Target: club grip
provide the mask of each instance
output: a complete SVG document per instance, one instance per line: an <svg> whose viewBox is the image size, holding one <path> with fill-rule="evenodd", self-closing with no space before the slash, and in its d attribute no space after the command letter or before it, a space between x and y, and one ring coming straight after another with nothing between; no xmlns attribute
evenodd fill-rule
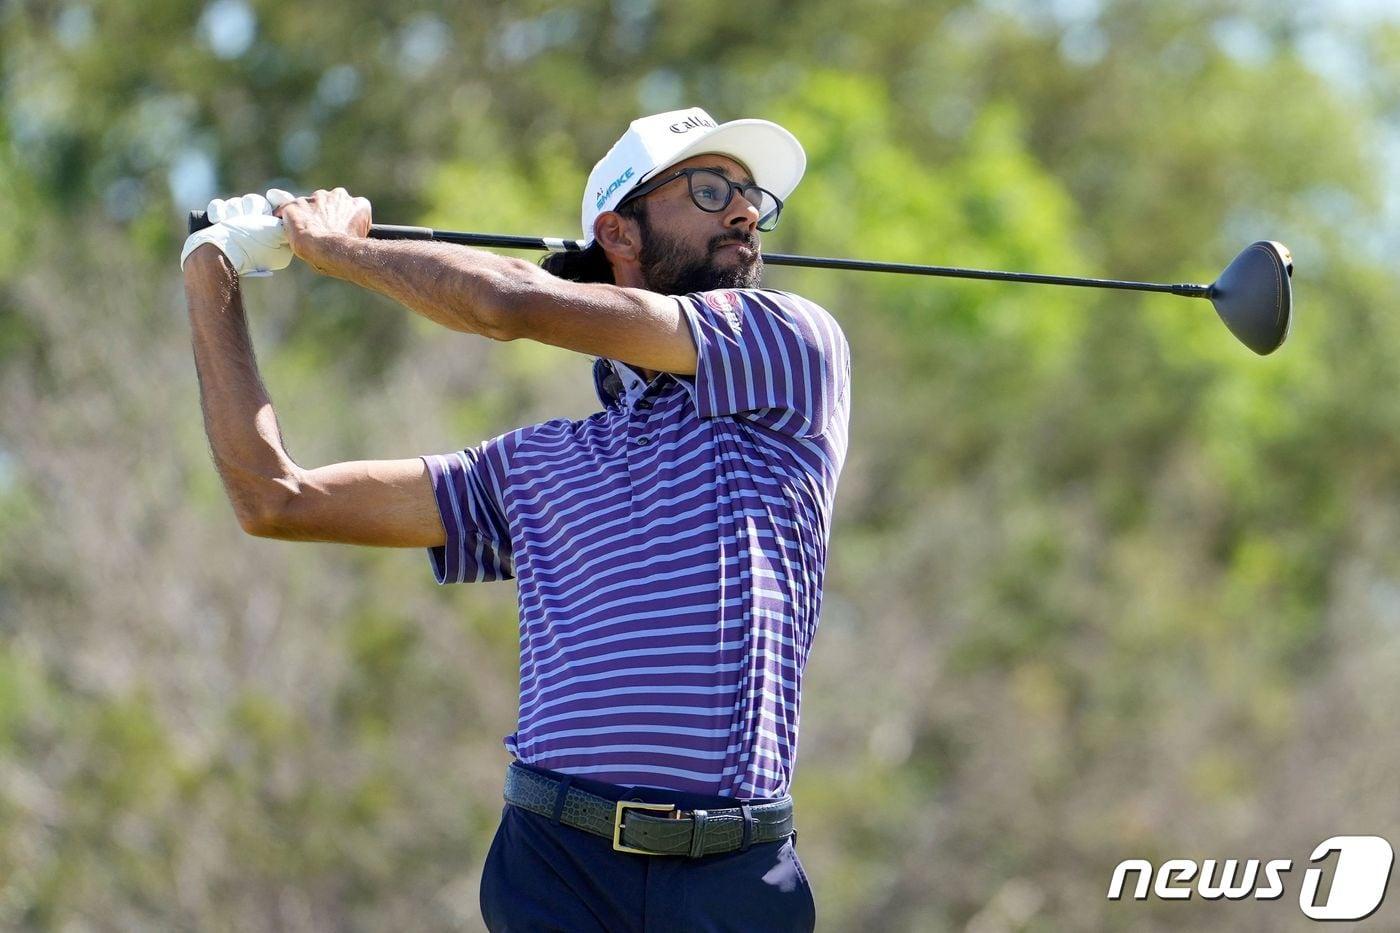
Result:
<svg viewBox="0 0 1400 933"><path fill-rule="evenodd" d="M427 227L380 224L372 224L368 234L371 239L403 239L432 240L436 238L435 231ZM188 233L192 234L202 229L212 226L205 211L191 210L188 215Z"/></svg>

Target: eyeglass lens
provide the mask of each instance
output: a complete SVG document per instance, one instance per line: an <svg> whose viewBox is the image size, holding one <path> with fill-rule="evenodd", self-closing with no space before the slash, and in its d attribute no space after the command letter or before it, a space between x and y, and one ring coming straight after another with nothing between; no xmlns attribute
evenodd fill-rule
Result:
<svg viewBox="0 0 1400 933"><path fill-rule="evenodd" d="M732 182L718 173L706 170L690 172L689 179L690 193L695 204L701 209L712 213L724 210L730 202L733 192L736 188L759 212L758 228L766 232L775 227L780 209L780 205L772 194L755 185L742 186Z"/></svg>

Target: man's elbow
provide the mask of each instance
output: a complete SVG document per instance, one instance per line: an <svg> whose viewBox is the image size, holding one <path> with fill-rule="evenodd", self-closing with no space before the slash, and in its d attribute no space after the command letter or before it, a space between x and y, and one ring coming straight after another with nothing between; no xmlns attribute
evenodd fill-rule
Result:
<svg viewBox="0 0 1400 933"><path fill-rule="evenodd" d="M235 510L241 529L248 535L261 538L278 539L290 539L285 523L281 519L281 513L269 510L237 508Z"/></svg>
<svg viewBox="0 0 1400 933"><path fill-rule="evenodd" d="M264 516L241 509L234 509L241 529L248 535L261 538L274 538L277 536L272 533L272 525Z"/></svg>
<svg viewBox="0 0 1400 933"><path fill-rule="evenodd" d="M299 539L293 518L297 512L295 501L297 493L282 482L270 480L236 489L228 488L230 501L241 529L249 535L256 537L289 540Z"/></svg>

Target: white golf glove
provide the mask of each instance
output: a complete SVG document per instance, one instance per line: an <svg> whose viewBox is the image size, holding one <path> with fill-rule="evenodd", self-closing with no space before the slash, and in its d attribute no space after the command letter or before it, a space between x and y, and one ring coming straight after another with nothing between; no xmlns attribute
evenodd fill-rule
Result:
<svg viewBox="0 0 1400 933"><path fill-rule="evenodd" d="M292 199L292 195L278 189L271 189L267 196L251 193L235 199L214 199L207 205L206 214L212 225L190 235L185 242L180 259L182 268L187 257L197 248L206 243L214 245L229 259L238 275L254 277L267 276L289 265L293 256L280 219L272 215L274 208Z"/></svg>

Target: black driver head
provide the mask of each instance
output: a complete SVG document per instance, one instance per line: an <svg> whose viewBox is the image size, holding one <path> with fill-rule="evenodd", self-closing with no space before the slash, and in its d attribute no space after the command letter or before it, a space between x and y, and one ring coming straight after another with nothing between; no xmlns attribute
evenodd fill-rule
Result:
<svg viewBox="0 0 1400 933"><path fill-rule="evenodd" d="M1259 241L1250 245L1230 263L1211 287L1208 296L1223 322L1238 339L1257 354L1266 355L1278 348L1287 337L1291 323L1291 279L1293 264L1290 252L1283 244L1273 241Z"/></svg>

